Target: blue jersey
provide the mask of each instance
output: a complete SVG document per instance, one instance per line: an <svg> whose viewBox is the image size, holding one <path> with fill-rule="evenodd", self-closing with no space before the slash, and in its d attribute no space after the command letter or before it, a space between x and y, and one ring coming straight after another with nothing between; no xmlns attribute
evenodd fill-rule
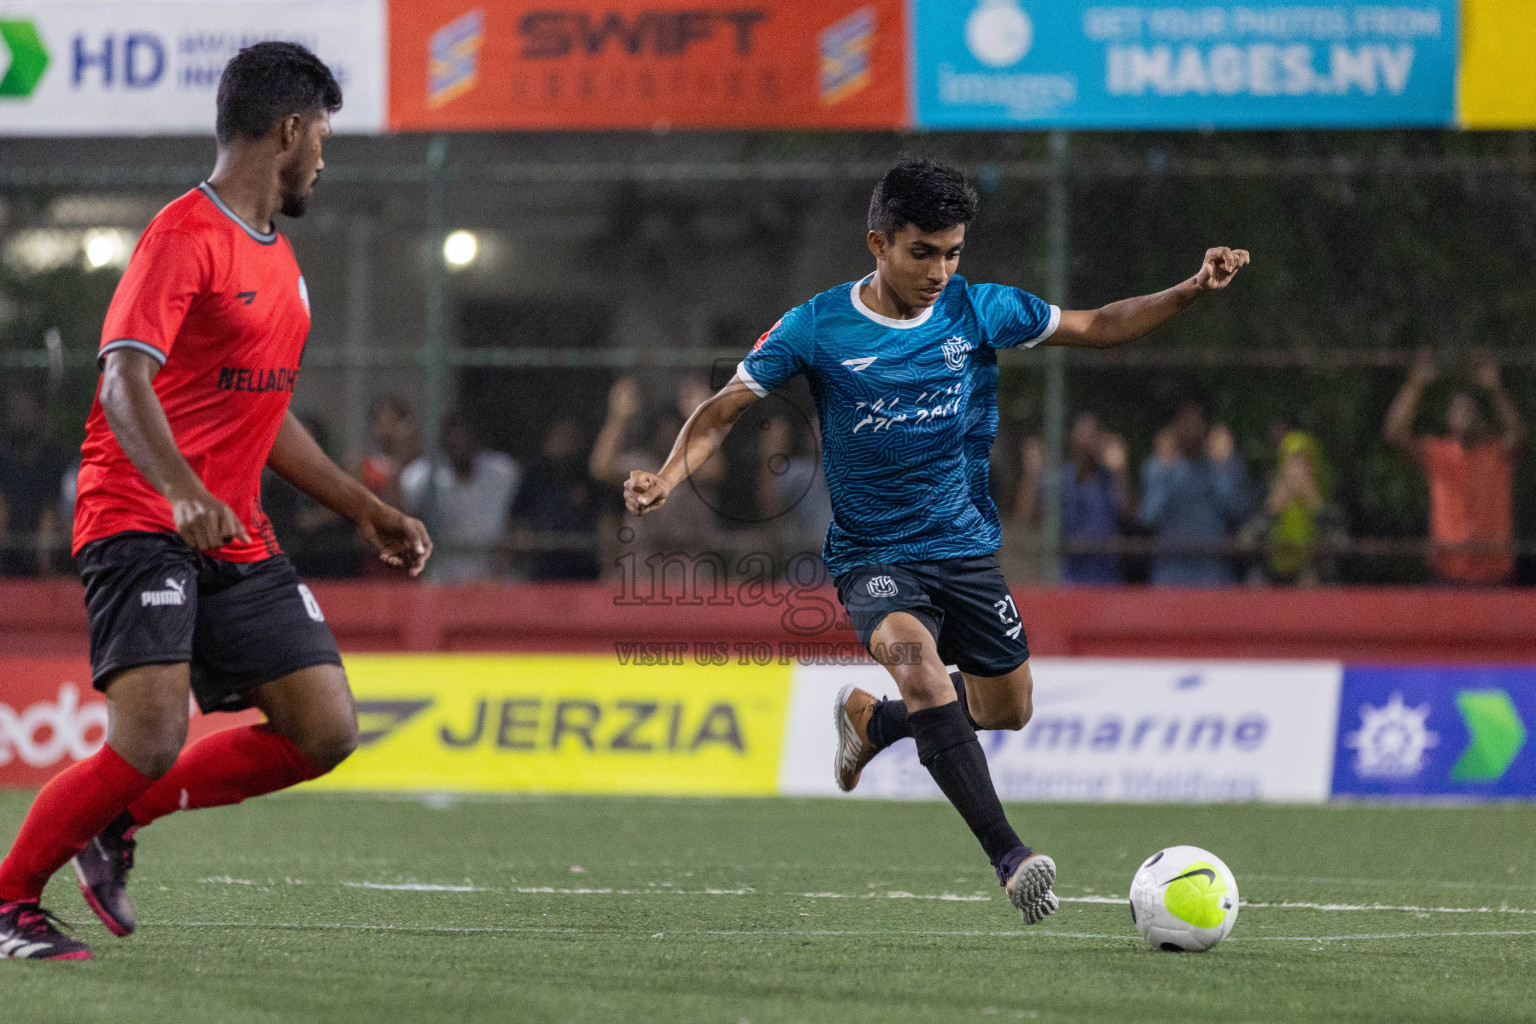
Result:
<svg viewBox="0 0 1536 1024"><path fill-rule="evenodd" d="M997 428L997 349L1036 344L1052 335L1058 324L1061 310L1020 289L997 285L971 285L956 275L935 305L911 320L888 319L868 309L859 296L862 281L827 291L789 312L760 339L736 372L743 382L761 397L799 372L807 376L820 420L824 468L833 510L822 557L834 576L866 564L915 562L987 555L1001 547L1001 527L989 490L989 455Z"/></svg>

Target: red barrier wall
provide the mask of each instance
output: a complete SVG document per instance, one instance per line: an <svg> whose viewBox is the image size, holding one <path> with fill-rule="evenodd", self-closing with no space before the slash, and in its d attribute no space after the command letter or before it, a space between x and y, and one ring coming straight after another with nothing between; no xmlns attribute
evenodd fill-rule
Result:
<svg viewBox="0 0 1536 1024"><path fill-rule="evenodd" d="M1471 591L1395 589L1246 590L1154 590L1141 587L1068 590L1021 589L1015 595L1034 652L1043 655L1170 657L1305 658L1376 662L1536 662L1536 593L1510 590ZM453 650L610 651L615 643L658 641L798 643L855 643L847 628L824 628L839 609L831 591L808 591L796 597L743 595L725 604L623 604L618 584L560 584L442 588L403 583L316 583L313 587L345 651ZM0 655L82 655L88 648L80 585L72 580L0 581Z"/></svg>

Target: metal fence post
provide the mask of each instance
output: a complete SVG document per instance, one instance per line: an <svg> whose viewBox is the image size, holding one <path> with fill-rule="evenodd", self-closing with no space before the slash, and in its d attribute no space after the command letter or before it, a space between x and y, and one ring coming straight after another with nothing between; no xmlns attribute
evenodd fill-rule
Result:
<svg viewBox="0 0 1536 1024"><path fill-rule="evenodd" d="M364 453L369 445L367 411L370 402L368 358L370 348L374 345L370 313L376 300L373 294L373 255L376 234L374 218L369 213L357 213L350 219L347 230L347 268L345 362L343 367L341 443L334 454L339 459L354 460Z"/></svg>
<svg viewBox="0 0 1536 1024"><path fill-rule="evenodd" d="M1046 472L1042 483L1044 566L1046 580L1059 583L1062 544L1061 529L1061 468L1064 464L1064 448L1066 409L1066 350L1060 347L1045 347L1045 389L1043 407L1043 429L1046 452ZM1064 130L1050 132L1051 171L1047 215L1047 263L1046 284L1048 300L1062 308L1067 304L1069 285L1069 203L1067 178L1069 171L1069 136Z"/></svg>
<svg viewBox="0 0 1536 1024"><path fill-rule="evenodd" d="M424 506L425 520L430 530L436 530L441 520L436 468L442 458L441 446L447 372L445 306L445 268L443 250L447 231L445 196L448 173L446 162L447 140L444 135L434 135L429 142L427 153L426 206L427 243L426 262L425 335L421 358L424 373L423 448L429 467Z"/></svg>

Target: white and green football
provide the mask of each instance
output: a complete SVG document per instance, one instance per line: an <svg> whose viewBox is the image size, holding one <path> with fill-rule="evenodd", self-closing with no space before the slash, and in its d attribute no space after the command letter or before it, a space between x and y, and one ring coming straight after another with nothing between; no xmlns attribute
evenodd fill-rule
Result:
<svg viewBox="0 0 1536 1024"><path fill-rule="evenodd" d="M1237 882L1228 867L1215 855L1198 847L1183 845L1163 849L1146 860L1136 872L1130 891L1130 904L1135 927L1154 949L1173 952L1200 952L1210 949L1230 934L1240 909Z"/></svg>

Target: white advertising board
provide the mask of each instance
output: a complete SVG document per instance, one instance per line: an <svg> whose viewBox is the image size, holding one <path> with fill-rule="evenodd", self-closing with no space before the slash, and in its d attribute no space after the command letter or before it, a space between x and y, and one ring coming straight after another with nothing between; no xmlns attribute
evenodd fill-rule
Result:
<svg viewBox="0 0 1536 1024"><path fill-rule="evenodd" d="M1342 668L1338 663L1103 660L1032 658L1035 686L1034 717L1022 731L979 733L1000 796L1005 800L1088 802L1323 802L1330 796ZM882 696L896 696L894 684L879 667L802 666L796 669L780 772L780 792L801 795L835 795L832 771L835 742L831 708L838 689L849 681ZM866 769L855 795L866 797L938 799L942 796L918 760L912 740L902 740L879 755Z"/></svg>
<svg viewBox="0 0 1536 1024"><path fill-rule="evenodd" d="M0 0L0 134L24 136L213 134L216 87L224 64L243 46L268 39L304 43L329 65L343 88L345 104L332 123L337 132L378 133L385 127L387 102L386 15L384 0L329 0L323 4L298 0L168 0L115 2L63 0Z"/></svg>

